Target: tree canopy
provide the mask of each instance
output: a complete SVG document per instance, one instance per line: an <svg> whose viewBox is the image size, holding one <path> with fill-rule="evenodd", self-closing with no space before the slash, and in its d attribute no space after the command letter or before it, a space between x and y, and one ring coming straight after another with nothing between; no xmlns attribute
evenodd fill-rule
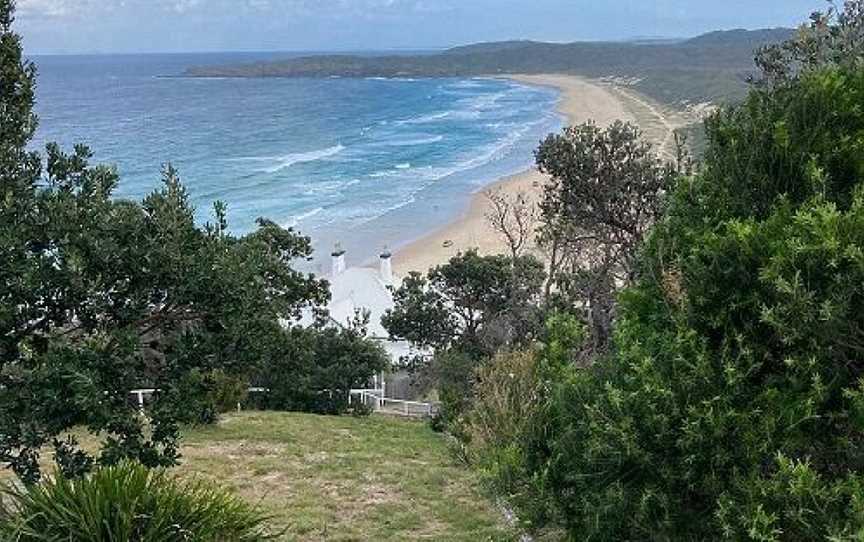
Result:
<svg viewBox="0 0 864 542"><path fill-rule="evenodd" d="M177 461L178 423L184 419L183 395L173 392L192 372L226 370L234 374L250 374L263 364L268 347L283 333L283 322L293 322L304 308L319 306L328 299L327 283L293 269L291 262L311 256L310 240L262 218L257 231L242 238L228 233L224 205L216 202L212 223L196 226L192 205L176 171L168 165L163 172L163 186L138 203L112 197L119 179L113 167L90 165L91 151L81 144L68 154L52 143L43 155L28 148L38 121L33 112L36 69L22 56L20 38L12 31L13 2L2 0L0 4L0 295L0 459L28 483L40 479L39 456L43 446L51 445L62 473L75 476L89 470L95 461L112 464L129 457L150 466L170 465ZM79 424L100 435L104 446L95 459L81 450L67 431ZM136 388L157 388L146 421L130 402L129 392Z"/></svg>
<svg viewBox="0 0 864 542"><path fill-rule="evenodd" d="M474 250L453 257L448 263L432 268L426 276L412 272L394 292L395 307L386 313L381 321L392 337L406 340L421 348L447 349L455 348L472 355L483 356L509 345L526 344L532 340L541 324L539 306L545 274L541 263L532 256L481 256Z"/></svg>

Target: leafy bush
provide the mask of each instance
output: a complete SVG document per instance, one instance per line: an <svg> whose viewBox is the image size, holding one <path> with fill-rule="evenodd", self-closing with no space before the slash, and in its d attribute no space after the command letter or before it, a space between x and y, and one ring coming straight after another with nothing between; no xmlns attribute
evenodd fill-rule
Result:
<svg viewBox="0 0 864 542"><path fill-rule="evenodd" d="M236 409L237 405L241 405L246 402L249 394L249 383L248 378L230 374L222 370L216 370L209 373L211 385L210 398L217 412L222 413L230 412Z"/></svg>
<svg viewBox="0 0 864 542"><path fill-rule="evenodd" d="M864 485L864 419L861 415L864 339L864 113L864 70L831 68L803 73L795 83L775 89L754 91L743 105L718 114L708 125L709 145L702 173L681 184L671 196L669 211L655 229L643 253L641 279L622 295L615 333L616 354L587 370L575 370L552 394L547 447L531 450L551 512L575 535L588 540L654 539L809 540L854 540L864 536L861 489Z"/></svg>
<svg viewBox="0 0 864 542"><path fill-rule="evenodd" d="M359 315L345 327L330 325L305 329L295 329L283 334L272 354L270 363L256 379L255 383L270 390L261 399L265 408L326 414L342 414L348 411L350 389L365 388L374 375L388 369L389 357L380 344L367 337L368 315Z"/></svg>
<svg viewBox="0 0 864 542"><path fill-rule="evenodd" d="M529 426L535 421L544 397L539 377L538 354L531 352L515 352L500 354L478 369L471 408L465 417L463 432L466 438L468 458L485 476L487 482L500 493L511 497L522 492L521 486L526 478L523 443Z"/></svg>
<svg viewBox="0 0 864 542"><path fill-rule="evenodd" d="M477 360L470 355L457 349L448 349L436 354L425 371L429 372L438 393L440 404L439 410L432 420L432 428L437 431L450 431L456 436L461 438L461 418L471 404L476 371L478 364L484 362Z"/></svg>
<svg viewBox="0 0 864 542"><path fill-rule="evenodd" d="M574 540L671 540L848 541L864 539L864 244L864 73L860 55L836 55L831 50L860 51L864 1L849 1L839 28L817 28L821 39L785 49L794 67L775 82L754 88L744 103L721 111L707 122L708 143L702 168L669 193L668 206L638 254L636 282L620 294L611 353L587 368L561 367L537 415L521 437L502 436L494 466L534 492L534 502L520 502L532 518L562 524ZM557 359L570 348L561 341L546 354ZM821 52L806 49L814 44L831 45L825 62ZM815 26L828 24L817 15Z"/></svg>
<svg viewBox="0 0 864 542"><path fill-rule="evenodd" d="M527 527L541 526L546 520L546 512L535 472L537 465L531 463L545 451L553 429L552 391L572 367L572 361L581 351L587 334L585 326L576 316L564 313L553 313L548 317L542 349L507 353L501 353L476 371L471 406L464 419L460 433L465 441L465 454L470 462L479 469L488 485L519 511L521 522Z"/></svg>
<svg viewBox="0 0 864 542"><path fill-rule="evenodd" d="M210 371L193 370L179 379L172 388L160 391L157 396L163 403L174 403L179 414L178 422L194 425L206 425L215 423L219 420L219 415L236 409L238 404L244 403L248 396L249 380L241 376L229 374L221 369Z"/></svg>
<svg viewBox="0 0 864 542"><path fill-rule="evenodd" d="M394 293L394 307L383 316L382 323L393 338L406 340L421 351L434 350L435 356L420 358L414 368L422 379L437 390L442 404L433 422L433 429L458 431L458 420L470 403L475 370L498 351L528 345L542 333L542 318L543 288L546 277L543 264L533 256L481 256L474 250L470 250L429 271L426 276L413 272Z"/></svg>
<svg viewBox="0 0 864 542"><path fill-rule="evenodd" d="M139 464L125 462L116 466L98 469L88 476L75 481L60 477L22 489L7 489L5 503L0 510L0 539L21 542L174 542L180 540L224 542L248 542L272 539L265 526L267 518L258 510L224 491L202 483L184 483L168 476L164 471L147 469Z"/></svg>

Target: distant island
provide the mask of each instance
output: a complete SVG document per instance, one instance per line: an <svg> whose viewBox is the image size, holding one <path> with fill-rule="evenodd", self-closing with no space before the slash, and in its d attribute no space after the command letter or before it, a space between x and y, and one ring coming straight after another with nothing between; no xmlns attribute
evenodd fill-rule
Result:
<svg viewBox="0 0 864 542"><path fill-rule="evenodd" d="M724 102L738 99L746 93L746 79L754 70L754 51L761 46L788 39L795 31L787 28L717 31L681 41L579 42L561 44L524 41L485 43L456 47L436 54L371 56L349 55L311 55L276 61L224 66L191 67L182 75L192 77L454 77L491 76L519 73L524 74L558 73L595 77L611 77L624 80L635 89L664 103Z"/></svg>

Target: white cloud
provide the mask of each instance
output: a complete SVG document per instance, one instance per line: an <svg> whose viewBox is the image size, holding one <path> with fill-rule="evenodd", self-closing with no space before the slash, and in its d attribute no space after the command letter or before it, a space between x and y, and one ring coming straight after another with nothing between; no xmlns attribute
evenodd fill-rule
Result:
<svg viewBox="0 0 864 542"><path fill-rule="evenodd" d="M266 12L271 11L288 15L367 15L438 11L446 8L450 0L18 0L18 8L20 16L28 18L59 18L106 14L116 12L127 11L140 13L165 11L180 14L192 13L221 15L239 12Z"/></svg>

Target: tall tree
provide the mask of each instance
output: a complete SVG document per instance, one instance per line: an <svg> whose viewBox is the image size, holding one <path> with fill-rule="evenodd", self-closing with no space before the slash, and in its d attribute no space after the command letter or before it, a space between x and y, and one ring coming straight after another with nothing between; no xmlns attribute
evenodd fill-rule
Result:
<svg viewBox="0 0 864 542"><path fill-rule="evenodd" d="M45 445L53 446L57 463L63 473L72 477L88 471L95 462L112 463L131 457L153 467L177 462L178 424L185 419L184 397L176 391L191 373L224 369L234 373L251 372L264 361L265 348L283 333L282 322L294 319L304 307L318 305L327 299L326 284L291 268L291 261L311 256L310 240L262 219L256 232L240 239L227 234L224 204L215 205L215 222L202 228L195 225L193 208L175 170L169 166L163 173L163 186L139 204L111 197L119 178L112 167L90 165L91 151L81 144L68 154L49 144L44 158L28 149L37 122L33 113L35 67L23 59L20 38L12 31L14 2L0 1L0 307L0 459L28 483L40 479L39 454ZM82 451L68 431L79 424L102 436L103 446L97 458ZM144 421L130 401L129 390L142 387L158 389Z"/></svg>
<svg viewBox="0 0 864 542"><path fill-rule="evenodd" d="M474 250L457 255L445 264L435 267L426 276L413 272L394 293L395 307L384 315L381 322L393 338L406 340L422 350L432 350L434 355L425 357L415 367L422 379L436 388L443 403L438 422L446 426L455 421L469 403L476 369L497 352L531 344L543 330L542 294L545 274L542 264L532 256L521 256L514 259L503 255L481 256Z"/></svg>
<svg viewBox="0 0 864 542"><path fill-rule="evenodd" d="M395 307L386 313L381 321L392 337L406 340L423 349L430 348L441 351L453 348L478 358L494 354L498 349L530 342L542 324L539 307L543 281L545 277L542 264L531 256L522 256L515 259L500 255L492 256L481 256L474 250L453 257L448 263L433 268L426 276L416 273L409 275L394 293Z"/></svg>
<svg viewBox="0 0 864 542"><path fill-rule="evenodd" d="M486 216L487 221L493 229L502 236L508 247L511 257L516 259L528 248L536 233L537 219L538 212L537 207L528 194L521 192L511 195L500 189L492 189L485 193L489 206Z"/></svg>
<svg viewBox="0 0 864 542"><path fill-rule="evenodd" d="M550 182L545 185L541 211L540 244L548 248L551 255L550 274L565 298L575 299L591 324L594 353L604 351L610 338L616 289L632 283L637 273L636 262L637 252L649 229L661 212L663 196L679 174L675 166L664 163L655 156L651 144L643 140L640 130L632 124L618 122L604 130L591 123L569 128L559 135L550 135L541 145L536 154L538 169L550 176Z"/></svg>

